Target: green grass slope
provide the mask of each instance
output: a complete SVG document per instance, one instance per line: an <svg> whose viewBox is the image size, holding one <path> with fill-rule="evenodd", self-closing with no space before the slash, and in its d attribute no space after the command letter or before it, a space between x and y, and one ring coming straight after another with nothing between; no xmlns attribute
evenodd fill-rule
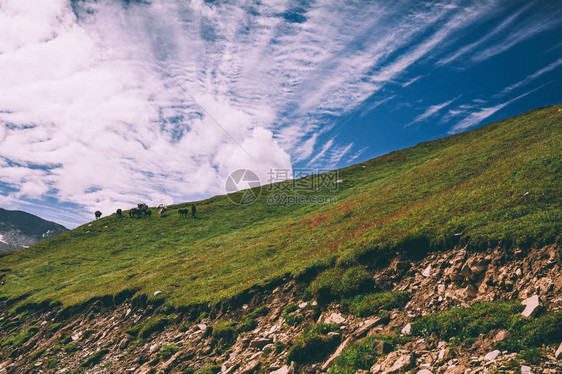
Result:
<svg viewBox="0 0 562 374"><path fill-rule="evenodd" d="M298 191L301 196L319 195L333 197L332 204L268 204L269 191L264 190L257 201L247 206L234 205L226 196L219 196L197 203L199 219L181 219L176 212L184 205L173 206L167 216L138 219L110 216L87 224L27 249L0 257L0 275L4 283L0 288L0 297L34 303L50 300L67 306L83 302L93 297L112 295L126 289L136 289L150 295L159 289L170 305L179 306L205 302L215 302L287 273L297 274L312 266L350 263L353 258L365 258L378 252L399 250L415 253L449 248L457 244L478 248L500 245L508 250L517 246L539 246L561 241L562 204L562 105L539 109L465 133L422 144L340 170L338 190ZM289 187L289 181L276 186Z"/></svg>

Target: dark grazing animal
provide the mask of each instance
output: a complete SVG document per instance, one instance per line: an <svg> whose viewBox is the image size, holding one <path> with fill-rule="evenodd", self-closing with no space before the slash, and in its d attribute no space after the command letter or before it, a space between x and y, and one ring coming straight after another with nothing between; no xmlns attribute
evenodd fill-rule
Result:
<svg viewBox="0 0 562 374"><path fill-rule="evenodd" d="M96 220L100 218L102 216L102 212L98 210L96 211L95 212L95 218Z"/></svg>
<svg viewBox="0 0 562 374"><path fill-rule="evenodd" d="M140 218L142 214L142 211L139 209L135 207L134 207L129 210L129 216L133 218L135 217Z"/></svg>
<svg viewBox="0 0 562 374"><path fill-rule="evenodd" d="M178 213L180 217L184 217L186 218L188 217L189 209L180 209L179 208Z"/></svg>
<svg viewBox="0 0 562 374"><path fill-rule="evenodd" d="M151 217L152 213L152 211L148 209L144 211L144 216L147 217Z"/></svg>
<svg viewBox="0 0 562 374"><path fill-rule="evenodd" d="M122 217L122 209L117 209L117 212L116 210L117 217Z"/></svg>
<svg viewBox="0 0 562 374"><path fill-rule="evenodd" d="M192 204L191 207L192 211L191 212L192 218L195 218L196 213L196 209L195 204Z"/></svg>

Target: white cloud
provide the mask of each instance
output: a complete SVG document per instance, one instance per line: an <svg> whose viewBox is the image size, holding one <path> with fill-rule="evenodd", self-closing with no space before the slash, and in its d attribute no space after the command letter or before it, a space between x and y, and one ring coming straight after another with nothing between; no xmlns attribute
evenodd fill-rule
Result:
<svg viewBox="0 0 562 374"><path fill-rule="evenodd" d="M526 12L533 6L535 2L531 2L526 5L508 17L494 28L494 29L487 33L483 37L476 41L468 44L462 47L455 52L448 56L442 59L437 62L438 65L445 65L458 60L461 57L467 54L472 53L480 48L484 44L491 40L499 34L504 31L513 24L516 19Z"/></svg>
<svg viewBox="0 0 562 374"><path fill-rule="evenodd" d="M489 107L482 108L472 112L462 120L455 125L449 130L449 134L453 134L461 132L466 130L479 124L486 119L505 107L522 98L536 91L545 86L543 85L531 91L525 93L502 103Z"/></svg>
<svg viewBox="0 0 562 374"><path fill-rule="evenodd" d="M504 95L518 88L526 85L543 75L557 68L562 65L562 57L551 63L545 67L538 70L535 73L531 74L524 79L507 87L501 91L500 95Z"/></svg>
<svg viewBox="0 0 562 374"><path fill-rule="evenodd" d="M411 122L404 126L407 127L418 122L424 121L431 117L452 103L460 97L458 97L448 101L428 107L423 113L419 115Z"/></svg>
<svg viewBox="0 0 562 374"><path fill-rule="evenodd" d="M462 31L486 18L499 1L479 2L444 1L413 8L409 2L354 2L336 3L327 0L301 5L307 9L294 23L285 15L294 5L288 1L266 0L249 6L246 1L216 2L164 0L152 3L111 1L0 0L0 181L3 187L0 202L14 206L53 198L61 204L61 212L68 204L91 212L98 209L107 212L142 201L152 204L185 201L223 192L224 177L234 168L254 168L262 177L271 168L289 168L295 162L326 166L336 165L345 159L354 160L362 151L353 153L353 144L339 144L330 131L336 131L334 119L348 115L374 94L385 92L385 98L369 101L376 105L396 96L382 90L388 83L403 80L405 73L415 64L431 62L435 50ZM65 216L55 208L43 210L52 216Z"/></svg>
<svg viewBox="0 0 562 374"><path fill-rule="evenodd" d="M551 15L551 18L547 20L541 19L533 20L522 26L516 31L503 38L498 42L478 51L472 58L473 63L479 63L492 57L500 54L508 50L514 46L554 27L560 25L560 12L558 12L554 15Z"/></svg>

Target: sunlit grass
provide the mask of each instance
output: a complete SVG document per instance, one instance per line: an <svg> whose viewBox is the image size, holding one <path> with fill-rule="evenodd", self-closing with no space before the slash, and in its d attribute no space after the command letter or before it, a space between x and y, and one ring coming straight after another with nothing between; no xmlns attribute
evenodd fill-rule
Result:
<svg viewBox="0 0 562 374"><path fill-rule="evenodd" d="M149 295L160 289L167 303L176 306L219 301L237 294L255 284L261 284L286 274L296 274L313 265L354 264L350 259L388 250L399 250L414 254L443 249L459 244L478 248L500 245L509 250L518 246L538 246L561 241L562 157L560 153L562 116L561 105L537 110L466 133L419 145L340 170L338 190L298 191L302 195L336 196L337 203L325 205L272 205L267 203L267 190L253 204L246 206L234 205L227 197L219 196L197 203L198 219L178 217L177 211L191 203L172 206L167 216L137 219L113 215L90 223L24 250L0 257L0 269L7 269L0 291L0 297L12 299L26 295L25 302L39 303L46 300L71 305L104 295L114 295L125 289L134 289Z"/></svg>

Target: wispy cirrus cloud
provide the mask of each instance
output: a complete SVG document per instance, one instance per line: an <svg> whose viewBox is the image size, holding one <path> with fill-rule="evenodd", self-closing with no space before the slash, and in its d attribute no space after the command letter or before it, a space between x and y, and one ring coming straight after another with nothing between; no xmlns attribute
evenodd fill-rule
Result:
<svg viewBox="0 0 562 374"><path fill-rule="evenodd" d="M406 88L424 79L449 44L506 7L500 0L482 2L453 0L426 3L367 1L336 3L330 1L302 2L267 0L250 4L244 1L214 2L164 0L156 2L39 0L0 0L0 202L14 206L49 200L53 217L57 208L108 212L141 201L154 204L193 199L223 192L223 182L230 171L242 167L254 169L265 181L269 168L289 168L296 163L330 168L356 159L366 149L354 150L358 142L340 142L337 137L343 130L336 123L358 111L368 112L401 95L387 88L391 86ZM493 32L510 34L502 45L492 36L460 49L460 56L490 56L492 46L504 50L541 32L531 24L519 33L512 30L529 6L517 10ZM448 108L453 101L434 105L417 117L421 122ZM412 76L407 73L421 66L427 69Z"/></svg>
<svg viewBox="0 0 562 374"><path fill-rule="evenodd" d="M509 86L502 90L499 94L499 96L503 96L516 89L525 86L535 80L547 73L548 73L562 65L562 58L559 59L538 70L534 73L529 75L524 79Z"/></svg>
<svg viewBox="0 0 562 374"><path fill-rule="evenodd" d="M424 112L417 116L414 120L409 123L404 126L408 127L416 123L424 121L433 116L442 110L450 105L460 97L460 96L457 97L442 103L429 106Z"/></svg>
<svg viewBox="0 0 562 374"><path fill-rule="evenodd" d="M453 134L458 133L464 131L469 128L473 127L481 123L488 118L500 110L513 103L519 100L544 87L544 85L537 88L504 102L491 106L475 109L477 110L471 109L470 114L456 124L449 130L449 134Z"/></svg>

